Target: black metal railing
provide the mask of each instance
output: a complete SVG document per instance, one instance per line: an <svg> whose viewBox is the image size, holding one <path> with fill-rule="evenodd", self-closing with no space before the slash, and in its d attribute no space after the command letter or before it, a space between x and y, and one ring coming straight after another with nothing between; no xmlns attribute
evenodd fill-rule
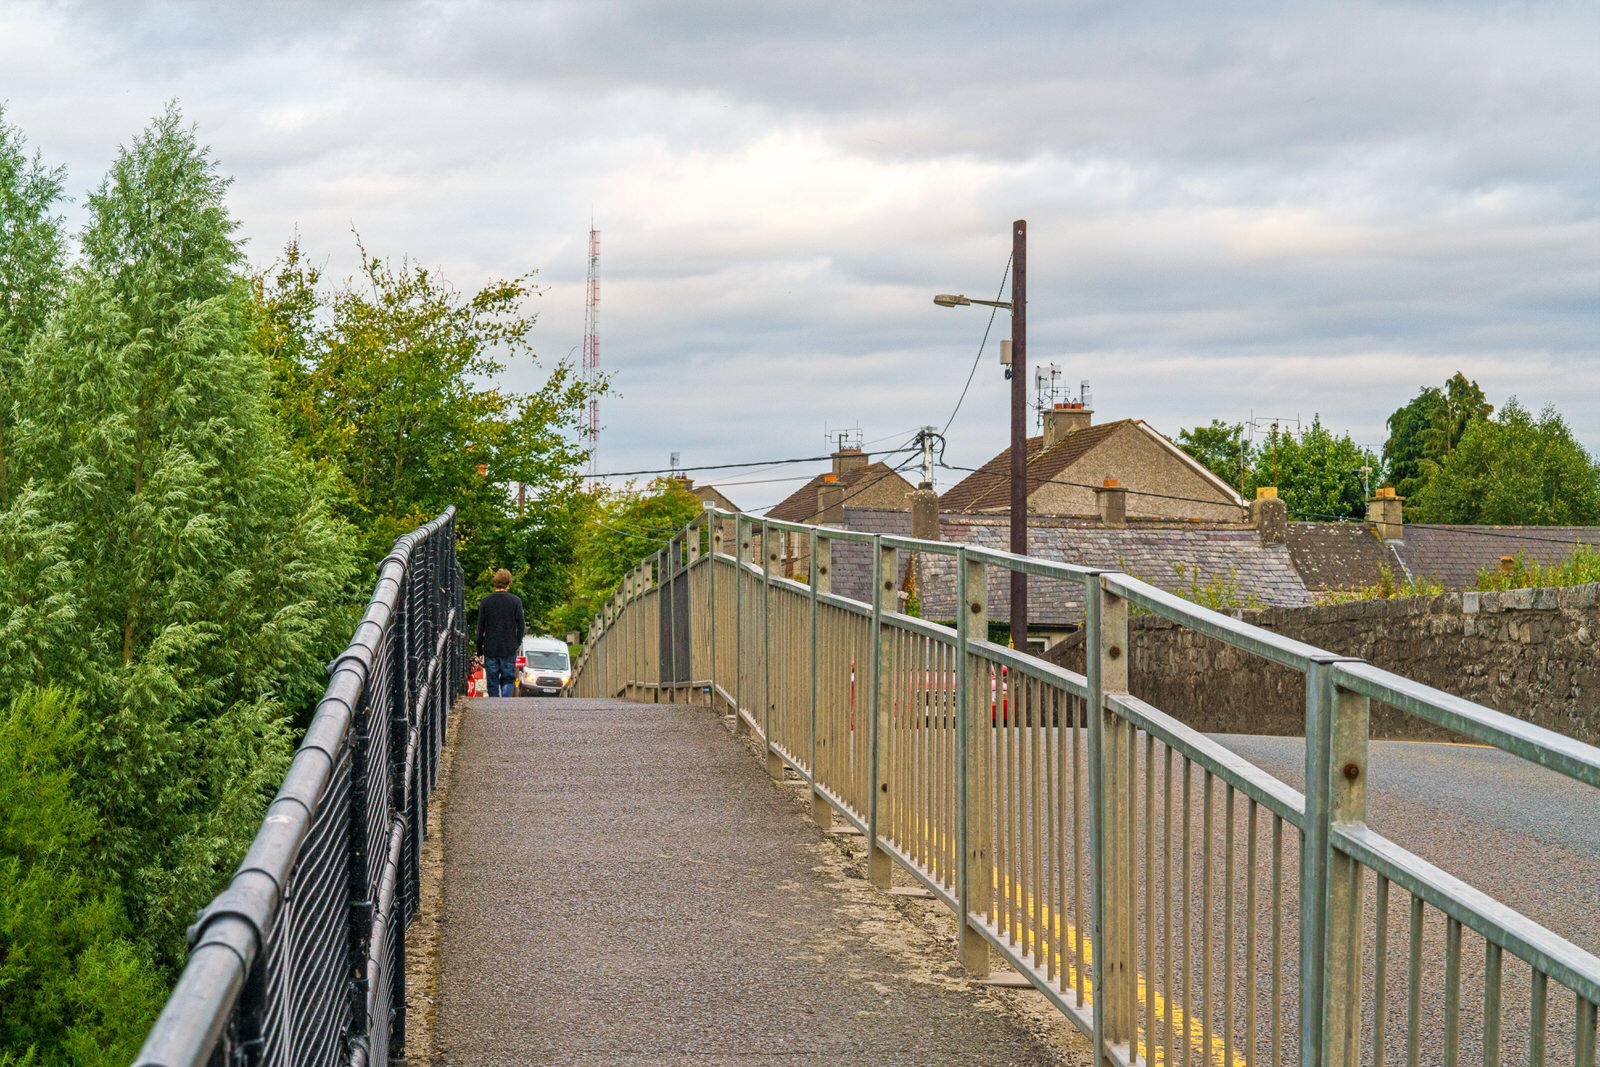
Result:
<svg viewBox="0 0 1600 1067"><path fill-rule="evenodd" d="M464 628L463 576L455 557L454 508L400 539L380 565L375 591L347 649L331 664L329 685L257 836L229 886L204 909L191 929L189 961L136 1060L137 1067L384 1064L403 1049L405 1037L405 930L417 908L420 849L450 705L464 690L467 656Z"/></svg>

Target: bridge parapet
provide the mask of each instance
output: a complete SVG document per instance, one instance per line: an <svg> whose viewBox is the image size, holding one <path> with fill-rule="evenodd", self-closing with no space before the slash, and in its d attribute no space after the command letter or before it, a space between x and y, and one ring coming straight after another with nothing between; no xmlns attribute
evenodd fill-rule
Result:
<svg viewBox="0 0 1600 1067"><path fill-rule="evenodd" d="M1373 831L1367 824L1367 725L1372 701L1600 789L1600 749L1374 667L1206 609L1131 577L964 545L793 524L710 510L635 568L596 619L574 672L578 695L707 702L760 740L774 778L792 771L808 784L825 823L836 816L866 836L871 880L884 887L897 864L957 915L963 963L981 973L997 952L1089 1037L1106 1064L1345 1067L1361 1064L1555 1061L1595 1067L1600 958ZM1304 793L1128 691L1129 613L1149 612L1304 678ZM989 568L1075 582L1085 591L1085 673L1078 673L985 640ZM945 625L905 615L896 594L901 553L953 556L959 617ZM859 541L871 552L875 594L869 603L833 594L828 581L831 545ZM768 551L781 532L808 539L811 576L803 583L780 577Z"/></svg>
<svg viewBox="0 0 1600 1067"><path fill-rule="evenodd" d="M379 566L375 590L346 650L329 665L330 682L256 837L229 886L203 910L190 930L190 959L135 1061L138 1067L197 1067L202 1064L384 1064L403 1050L405 1038L404 933L418 901L420 847L450 705L465 691L464 578L455 558L454 508L401 538Z"/></svg>

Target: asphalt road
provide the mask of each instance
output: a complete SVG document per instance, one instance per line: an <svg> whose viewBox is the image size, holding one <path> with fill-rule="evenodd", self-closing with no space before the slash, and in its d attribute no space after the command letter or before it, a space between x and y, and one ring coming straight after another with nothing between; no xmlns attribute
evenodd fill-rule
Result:
<svg viewBox="0 0 1600 1067"><path fill-rule="evenodd" d="M705 708L609 700L472 700L462 713L443 828L444 872L434 1063L471 1067L493 1064L1054 1064L1060 1056L1025 1025L997 1008L997 995L964 982L954 961L880 895L846 873L840 853Z"/></svg>

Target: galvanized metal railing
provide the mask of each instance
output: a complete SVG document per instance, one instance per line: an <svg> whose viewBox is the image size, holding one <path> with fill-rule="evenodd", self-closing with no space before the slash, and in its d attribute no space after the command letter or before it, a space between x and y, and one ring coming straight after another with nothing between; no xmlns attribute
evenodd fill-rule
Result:
<svg viewBox="0 0 1600 1067"><path fill-rule="evenodd" d="M400 539L379 567L375 591L347 649L329 666L330 683L257 836L229 886L203 910L191 930L189 962L138 1055L137 1067L385 1064L403 1051L405 1038L405 929L415 912L420 888L419 855L450 706L464 691L466 664L462 573L455 560L454 508Z"/></svg>
<svg viewBox="0 0 1600 1067"><path fill-rule="evenodd" d="M867 836L871 881L886 888L897 865L959 916L961 955L970 972L986 973L996 951L1093 1040L1106 1063L1231 1067L1292 1063L1315 1067L1521 1062L1595 1067L1600 959L1383 837L1366 825L1368 705L1375 700L1600 789L1600 750L1370 666L1256 628L1122 575L976 548L762 520L710 510L656 556L640 563L596 620L575 671L577 694L711 702L762 740L774 778L790 768L809 783L820 823L839 817ZM1306 717L1304 794L1128 692L1129 610L1147 611L1304 676ZM1085 593L1086 675L987 641L989 570L1080 584ZM901 614L897 597L902 552L954 559L959 617L948 627ZM870 603L838 596L829 588L834 548L871 552L874 594ZM780 532L808 539L808 574L802 583L778 575Z"/></svg>

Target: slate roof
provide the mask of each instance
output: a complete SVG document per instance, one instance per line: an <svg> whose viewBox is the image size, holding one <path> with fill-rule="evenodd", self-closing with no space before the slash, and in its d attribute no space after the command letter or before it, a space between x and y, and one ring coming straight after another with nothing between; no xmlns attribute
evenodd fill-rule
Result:
<svg viewBox="0 0 1600 1067"><path fill-rule="evenodd" d="M1538 527L1440 525L1406 524L1403 541L1394 543L1394 548L1411 576L1439 581L1450 591L1475 586L1479 570L1498 568L1500 556L1514 556L1520 551L1546 565L1563 560L1577 544L1600 545L1600 527L1554 526Z"/></svg>
<svg viewBox="0 0 1600 1067"><path fill-rule="evenodd" d="M1028 492L1030 496L1040 487L1053 481L1071 481L1061 476L1097 446L1122 429L1132 427L1144 432L1170 452L1177 461L1189 467L1207 481L1213 482L1229 503L1241 503L1236 491L1164 436L1141 420L1124 419L1079 429L1069 434L1048 451L1044 449L1044 436L1026 439ZM941 496L940 510L955 513L981 512L1009 507L1010 451L1009 446Z"/></svg>
<svg viewBox="0 0 1600 1067"><path fill-rule="evenodd" d="M1040 558L1125 571L1170 591L1197 580L1202 585L1216 578L1235 584L1240 599L1253 598L1264 606L1301 606L1313 600L1295 568L1286 544L1263 545L1255 528L1166 526L1114 528L1034 518L1029 526L1029 554ZM1036 625L1075 625L1082 622L1082 590L1080 582L1033 578L1029 580L1029 620ZM951 557L923 556L918 584L924 618L947 619L955 617L955 563ZM950 515L941 516L941 538L1005 550L1009 539L1008 522L988 516ZM1002 620L1009 613L1009 578L1004 570L989 568L989 616Z"/></svg>
<svg viewBox="0 0 1600 1067"><path fill-rule="evenodd" d="M1133 420L1121 420L1083 428L1070 434L1053 449L1044 452L1044 436L1026 438L1029 495L1039 487L1054 479L1094 447L1123 427L1132 424ZM976 471L970 474L940 497L940 511L972 512L1008 507L1010 498L1010 450L1008 446Z"/></svg>
<svg viewBox="0 0 1600 1067"><path fill-rule="evenodd" d="M1382 568L1387 567L1395 580L1403 580L1405 571L1396 558L1393 549L1381 540L1374 525L1366 522L1290 522L1287 528L1286 541L1293 565L1307 588L1313 591L1345 590L1375 586L1382 580Z"/></svg>
<svg viewBox="0 0 1600 1067"><path fill-rule="evenodd" d="M818 505L818 491L827 474L819 474L767 512L767 517L789 522L816 522L820 516ZM884 463L877 462L839 474L838 479L845 488L844 498L847 505L853 494L862 493L885 478L891 478L903 485L907 494L915 489L912 485Z"/></svg>

